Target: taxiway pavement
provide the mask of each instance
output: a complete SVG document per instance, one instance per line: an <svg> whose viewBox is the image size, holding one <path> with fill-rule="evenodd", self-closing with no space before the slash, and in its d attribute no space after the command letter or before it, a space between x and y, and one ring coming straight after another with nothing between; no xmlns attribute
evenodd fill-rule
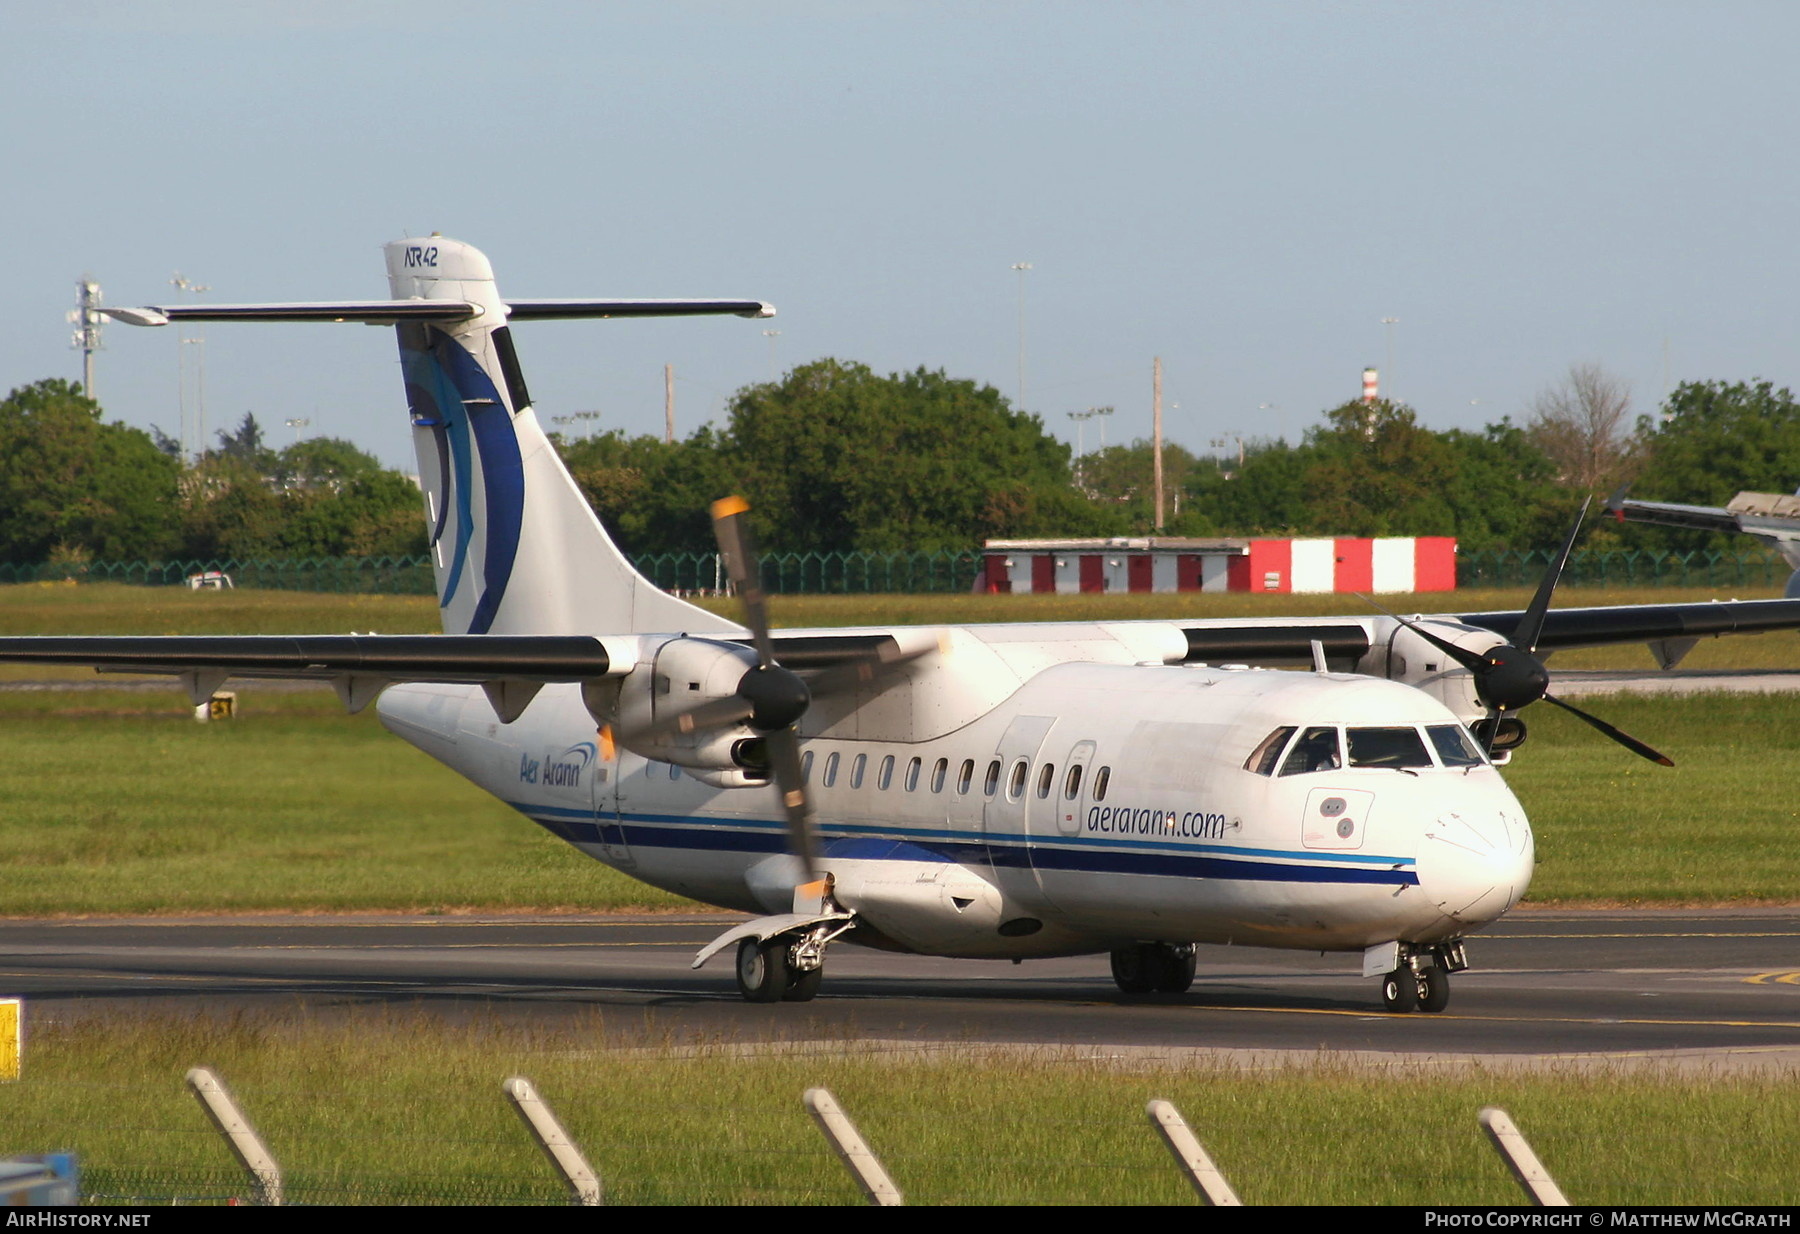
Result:
<svg viewBox="0 0 1800 1234"><path fill-rule="evenodd" d="M739 918L725 914L612 915L584 917L267 917L194 919L0 921L0 994L23 996L35 1024L100 1017L252 1013L356 1016L379 1012L584 1023L598 1046L768 1047L862 1043L860 1047L1024 1046L1092 1056L1215 1053L1246 1058L1475 1059L1496 1065L1558 1065L1576 1060L1800 1068L1800 909L1566 911L1521 910L1469 942L1473 969L1456 976L1451 1006L1442 1014L1387 1015L1354 957L1203 947L1195 987L1185 996L1128 997L1115 990L1104 957L1005 963L900 956L841 946L831 950L822 994L813 1003L754 1006L739 1000L727 954L697 972L688 967L695 950Z"/></svg>

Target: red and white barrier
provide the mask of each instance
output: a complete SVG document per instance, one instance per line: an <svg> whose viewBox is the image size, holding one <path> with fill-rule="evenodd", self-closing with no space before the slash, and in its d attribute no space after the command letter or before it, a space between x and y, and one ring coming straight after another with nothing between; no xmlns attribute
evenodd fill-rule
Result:
<svg viewBox="0 0 1800 1234"><path fill-rule="evenodd" d="M1354 592L1392 593L1455 590L1455 539L1451 537L1401 537L1393 538L1339 538L1253 539L1230 546L1209 545L1210 551L1190 551L1128 543L1111 546L1098 543L1002 542L987 546L981 589L993 593L1140 593L1216 592L1315 593Z"/></svg>

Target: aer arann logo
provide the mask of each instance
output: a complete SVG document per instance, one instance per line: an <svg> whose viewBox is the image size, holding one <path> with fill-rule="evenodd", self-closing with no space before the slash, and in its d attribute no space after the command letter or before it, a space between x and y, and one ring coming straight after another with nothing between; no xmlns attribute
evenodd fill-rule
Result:
<svg viewBox="0 0 1800 1234"><path fill-rule="evenodd" d="M583 771L597 758L597 748L594 742L580 742L554 754L547 752L540 758L534 758L528 754L520 754L519 780L524 783L539 784L548 787L579 788Z"/></svg>

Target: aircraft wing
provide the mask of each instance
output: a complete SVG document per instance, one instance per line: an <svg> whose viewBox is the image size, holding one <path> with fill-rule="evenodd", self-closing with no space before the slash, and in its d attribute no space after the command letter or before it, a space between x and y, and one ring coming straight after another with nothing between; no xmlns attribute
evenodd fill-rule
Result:
<svg viewBox="0 0 1800 1234"><path fill-rule="evenodd" d="M1677 527L1732 532L1742 530L1738 514L1728 509L1681 504L1643 501L1613 497L1605 508L1621 520Z"/></svg>
<svg viewBox="0 0 1800 1234"><path fill-rule="evenodd" d="M95 668L102 673L163 674L180 677L198 706L230 678L314 679L332 684L351 710L359 710L387 685L405 681L482 684L505 719L515 718L544 683L588 681L631 673L638 661L638 637L465 635L191 636L0 636L0 662ZM878 663L904 655L891 632L777 635L777 654L791 667L804 673L850 662Z"/></svg>
<svg viewBox="0 0 1800 1234"><path fill-rule="evenodd" d="M1650 642L1755 633L1800 628L1800 599L1774 599L1747 601L1719 601L1698 603L1562 609L1548 611L1538 647L1545 650L1635 642ZM1523 611L1459 614L1459 620L1510 637L1524 615Z"/></svg>
<svg viewBox="0 0 1800 1234"><path fill-rule="evenodd" d="M636 665L635 645L627 654L610 654L603 640L585 636L520 636L348 635L340 636L40 636L0 638L0 662L92 667L100 672L178 675L198 706L231 677L314 679L331 683L348 709L356 712L394 682L443 682L481 684L504 719L515 719L545 683L582 681L628 673Z"/></svg>
<svg viewBox="0 0 1800 1234"><path fill-rule="evenodd" d="M1581 647L1631 643L1652 644L1709 637L1800 629L1800 599L1761 600L1557 609L1548 612L1537 646L1544 651ZM1362 618L1216 620L1177 622L1189 646L1185 661L1218 664L1241 663L1273 667L1310 663L1313 643L1317 642L1331 668L1350 669L1374 646L1389 638L1396 622L1389 616L1372 614ZM1510 639L1525 616L1525 611L1419 613L1418 621L1449 621L1484 628Z"/></svg>

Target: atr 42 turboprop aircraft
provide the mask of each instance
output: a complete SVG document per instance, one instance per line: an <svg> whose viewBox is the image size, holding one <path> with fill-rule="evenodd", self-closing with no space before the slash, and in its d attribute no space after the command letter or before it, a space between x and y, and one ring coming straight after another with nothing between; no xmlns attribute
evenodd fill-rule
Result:
<svg viewBox="0 0 1800 1234"><path fill-rule="evenodd" d="M750 1001L812 999L833 942L947 956L1004 959L1110 953L1115 981L1126 993L1184 992L1194 977L1196 943L1358 953L1392 1011L1442 1010L1452 973L1467 966L1464 939L1517 904L1533 872L1533 835L1497 766L1526 735L1516 712L1540 698L1568 709L1640 755L1667 762L1652 749L1549 695L1540 651L1625 640L1670 646L1705 635L1800 626L1797 600L1550 611L1550 597L1576 531L1525 612L1306 619L1144 621L770 631L740 500L714 507L721 549L745 610L741 626L653 588L617 550L566 473L531 408L507 323L531 318L773 312L759 301L502 300L481 252L435 235L386 246L391 300L109 310L122 321L359 321L396 326L445 632L440 636L0 638L0 659L179 675L197 702L235 675L328 680L352 712L375 700L385 726L595 858L656 886L755 916L706 946L694 964L735 946L737 985Z"/></svg>

